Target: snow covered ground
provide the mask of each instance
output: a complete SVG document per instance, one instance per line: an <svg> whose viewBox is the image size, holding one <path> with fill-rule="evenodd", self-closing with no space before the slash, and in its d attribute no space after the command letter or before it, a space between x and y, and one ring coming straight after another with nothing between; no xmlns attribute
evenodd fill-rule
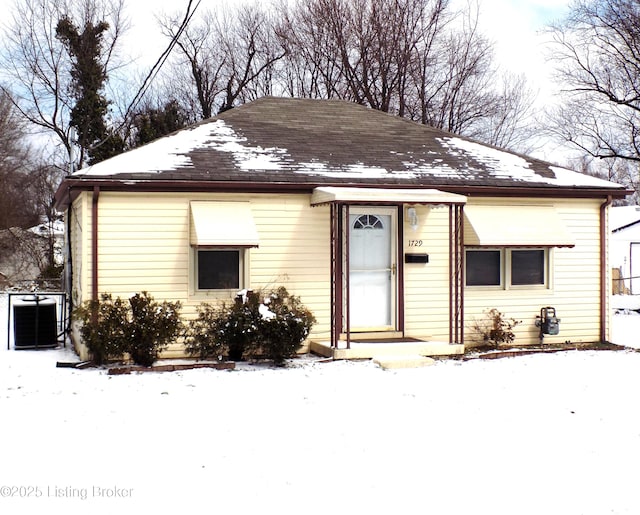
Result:
<svg viewBox="0 0 640 515"><path fill-rule="evenodd" d="M640 469L640 411L638 407L640 352L577 351L486 361L445 360L423 369L383 371L370 362L327 362L304 357L285 370L246 365L235 371L200 370L109 376L100 370L56 369L56 361L74 358L66 350L6 351L6 310L0 301L0 514L54 513L75 514L151 513L218 514L478 514L592 515L640 513L637 485ZM617 344L638 342L640 315L615 315L614 332Z"/></svg>

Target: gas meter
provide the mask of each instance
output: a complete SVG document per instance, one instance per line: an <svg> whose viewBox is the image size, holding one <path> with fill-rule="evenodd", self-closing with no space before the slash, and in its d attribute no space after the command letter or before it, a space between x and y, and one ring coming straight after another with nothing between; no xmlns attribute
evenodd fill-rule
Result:
<svg viewBox="0 0 640 515"><path fill-rule="evenodd" d="M540 333L541 337L546 334L551 335L559 335L559 327L560 319L556 315L556 311L554 307L542 307L540 313L540 315L536 317L536 327L540 327Z"/></svg>

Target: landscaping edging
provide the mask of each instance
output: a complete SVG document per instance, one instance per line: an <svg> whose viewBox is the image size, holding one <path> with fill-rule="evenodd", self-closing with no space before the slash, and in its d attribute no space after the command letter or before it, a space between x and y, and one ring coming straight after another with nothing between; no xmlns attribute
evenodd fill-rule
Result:
<svg viewBox="0 0 640 515"><path fill-rule="evenodd" d="M575 343L555 344L552 346L525 346L519 347L515 346L502 349L497 349L483 350L479 348L471 349L457 359L463 360L484 359L494 359L523 356L534 354L546 354L578 350L607 351L621 351L626 350L637 351L635 349L607 342L597 342L593 343Z"/></svg>
<svg viewBox="0 0 640 515"><path fill-rule="evenodd" d="M108 368L108 375L122 375L129 374L133 372L166 372L204 368L210 368L218 370L231 370L235 369L235 362L230 361L228 362L204 363L155 365L149 367L145 367L137 365L128 365L113 367Z"/></svg>

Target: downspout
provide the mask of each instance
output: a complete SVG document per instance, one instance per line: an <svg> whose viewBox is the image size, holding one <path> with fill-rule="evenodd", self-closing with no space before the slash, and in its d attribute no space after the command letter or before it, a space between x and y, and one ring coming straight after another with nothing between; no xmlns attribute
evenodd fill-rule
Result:
<svg viewBox="0 0 640 515"><path fill-rule="evenodd" d="M458 322L459 328L459 336L457 339L456 343L464 345L464 323L465 317L464 313L465 307L465 283L464 274L465 266L464 235L464 227L463 223L464 217L464 205L456 206L457 220L457 246L459 254L458 265L458 274L457 281L459 289L459 318Z"/></svg>
<svg viewBox="0 0 640 515"><path fill-rule="evenodd" d="M612 197L610 194L600 207L600 341L605 343L607 331L607 308L608 304L607 293L607 269L608 265L607 254L607 209L612 203Z"/></svg>
<svg viewBox="0 0 640 515"><path fill-rule="evenodd" d="M68 202L66 224L66 251L64 271L64 288L67 298L67 311L65 314L66 318L65 331L68 335L70 331L71 323L71 314L74 308L74 302L72 293L73 285L73 266L72 245L71 241L72 233L72 220L73 212L71 196L71 188L67 188Z"/></svg>
<svg viewBox="0 0 640 515"><path fill-rule="evenodd" d="M91 298L93 302L98 302L98 202L100 191L99 186L94 186L93 190L92 205L92 231L91 235L92 257L92 294Z"/></svg>

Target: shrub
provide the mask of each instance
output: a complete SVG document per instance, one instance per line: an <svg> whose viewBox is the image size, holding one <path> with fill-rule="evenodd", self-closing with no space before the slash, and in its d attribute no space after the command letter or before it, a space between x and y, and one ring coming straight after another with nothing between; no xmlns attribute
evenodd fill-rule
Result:
<svg viewBox="0 0 640 515"><path fill-rule="evenodd" d="M131 297L127 303L118 297L114 301L109 293L101 295L100 301L89 301L74 311L74 317L82 322L81 335L91 354L95 364L102 365L111 359L120 358L128 352L134 363L144 366L151 366L157 359L160 353L170 341L178 337L183 326L179 314L181 306L180 302L164 302L160 305L146 291Z"/></svg>
<svg viewBox="0 0 640 515"><path fill-rule="evenodd" d="M223 308L220 319L218 323L218 336L223 343L227 346L229 359L236 361L242 360L246 353L249 357L253 356L257 344L258 336L259 304L258 295L251 290L237 296L231 308L227 309Z"/></svg>
<svg viewBox="0 0 640 515"><path fill-rule="evenodd" d="M112 359L121 357L126 350L127 344L126 328L128 321L128 306L119 298L113 300L111 294L102 294L99 301L88 301L74 311L74 318L83 322L80 331L83 340L90 352L93 360L96 364L101 365Z"/></svg>
<svg viewBox="0 0 640 515"><path fill-rule="evenodd" d="M166 348L171 341L178 337L183 326L179 314L181 305L179 301L173 302L163 301L161 305L152 298L146 291L140 294L136 294L129 299L131 310L131 316L127 326L129 345L127 349L134 363L144 366L151 366L158 358L160 352Z"/></svg>
<svg viewBox="0 0 640 515"><path fill-rule="evenodd" d="M186 348L187 354L201 358L216 358L226 353L231 360L264 357L272 360L282 366L287 358L293 357L307 337L315 320L311 312L304 307L298 298L289 294L285 287L266 293L262 291L240 293L231 306L223 305L217 309L205 304L199 307L197 318L190 322Z"/></svg>
<svg viewBox="0 0 640 515"><path fill-rule="evenodd" d="M264 298L259 310L261 316L258 323L259 344L266 357L279 366L283 365L286 359L293 357L301 347L303 342L308 336L312 327L316 320L310 311L303 305L298 297L289 294L285 287L280 287Z"/></svg>
<svg viewBox="0 0 640 515"><path fill-rule="evenodd" d="M252 355L257 342L257 325L259 317L259 305L258 296L252 292L243 292L237 296L233 304L229 305L224 303L218 307L213 307L207 304L203 304L198 307L198 317L189 323L189 334L187 338L186 351L189 355L196 356L202 359L217 358L225 353L230 360L241 361L245 355Z"/></svg>
<svg viewBox="0 0 640 515"><path fill-rule="evenodd" d="M220 360L227 352L227 347L219 336L219 330L218 323L221 319L219 315L219 311L207 303L199 305L197 309L198 317L189 322L188 333L185 344L185 350L189 355L198 357L200 359L207 359L214 358Z"/></svg>
<svg viewBox="0 0 640 515"><path fill-rule="evenodd" d="M479 343L496 347L503 343L510 344L515 340L515 335L513 329L522 322L512 318L508 318L496 308L484 311L485 318L479 321L475 320L472 328L476 334L476 339Z"/></svg>

